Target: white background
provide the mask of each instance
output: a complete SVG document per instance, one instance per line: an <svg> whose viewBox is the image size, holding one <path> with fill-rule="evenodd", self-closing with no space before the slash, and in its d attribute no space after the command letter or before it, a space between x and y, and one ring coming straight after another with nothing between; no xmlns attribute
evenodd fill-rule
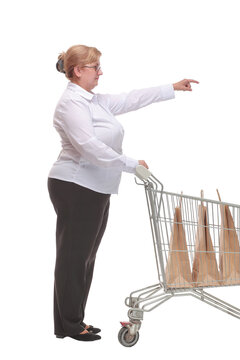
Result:
<svg viewBox="0 0 240 360"><path fill-rule="evenodd" d="M93 343L81 343L68 338L62 340L54 338L52 306L55 251L55 214L47 192L47 175L60 150L60 141L52 125L52 117L56 103L67 84L67 79L55 69L58 53L77 43L97 47L103 54L101 60L103 75L95 92L112 93L176 82L184 78L192 78L200 81L199 85L193 84L193 92L177 92L174 100L151 105L143 109L118 117L125 129L124 151L127 156L145 160L154 174L163 182L166 190L198 196L203 188L207 198L217 199L216 187L218 187L223 201L240 203L239 179L239 96L240 71L239 34L240 30L238 1L205 0L197 1L184 0L154 1L126 0L116 1L23 1L8 1L1 9L1 173L1 249L0 256L1 290L0 322L2 359L22 358L26 359L107 358L147 358L152 349L157 357L204 358L214 357L224 359L230 356L230 350L239 353L239 320L194 299L186 297L173 299L151 312L145 314L138 344L132 348L125 348L118 343L117 336L121 320L128 320L124 299L134 290L158 282L146 203L143 188L136 185L131 174L123 174L119 195L112 196L108 227L98 253L93 281L86 310L86 322L102 328L102 339ZM214 294L235 305L240 306L240 287L213 289Z"/></svg>

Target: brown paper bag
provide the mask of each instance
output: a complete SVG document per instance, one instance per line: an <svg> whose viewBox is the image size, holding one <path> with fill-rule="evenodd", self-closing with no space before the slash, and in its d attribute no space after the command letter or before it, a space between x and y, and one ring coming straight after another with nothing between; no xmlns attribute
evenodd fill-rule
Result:
<svg viewBox="0 0 240 360"><path fill-rule="evenodd" d="M174 220L170 242L170 247L167 261L166 270L166 283L168 288L185 288L192 287L192 280L191 269L189 259L187 246L185 234L182 222L181 207L176 207L174 216Z"/></svg>
<svg viewBox="0 0 240 360"><path fill-rule="evenodd" d="M198 208L198 225L195 243L195 251L193 263L193 270L192 275L194 284L193 285L194 287L203 286L216 286L220 285L219 281L220 277L217 264L216 257L210 234L208 225L207 212L207 208L202 203Z"/></svg>
<svg viewBox="0 0 240 360"><path fill-rule="evenodd" d="M233 284L240 284L240 250L238 237L236 231L231 213L228 205L220 205L221 213L221 221L220 242L219 265L220 269L220 273L222 281L222 284L228 285Z"/></svg>

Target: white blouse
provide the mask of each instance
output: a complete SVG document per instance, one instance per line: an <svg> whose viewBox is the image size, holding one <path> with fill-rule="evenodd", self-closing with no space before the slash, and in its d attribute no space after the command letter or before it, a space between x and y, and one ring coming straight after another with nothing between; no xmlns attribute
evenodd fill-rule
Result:
<svg viewBox="0 0 240 360"><path fill-rule="evenodd" d="M139 109L152 103L175 98L173 84L137 90L116 95L102 94L96 94L87 91L78 85L69 81L69 82L55 109L53 124L61 138L62 148L57 160L53 165L49 173L49 177L72 182L101 193L108 194L118 193L118 189L121 178L122 171L131 173L135 173L135 169L139 161L122 154L122 144L124 133L124 128L114 116Z"/></svg>

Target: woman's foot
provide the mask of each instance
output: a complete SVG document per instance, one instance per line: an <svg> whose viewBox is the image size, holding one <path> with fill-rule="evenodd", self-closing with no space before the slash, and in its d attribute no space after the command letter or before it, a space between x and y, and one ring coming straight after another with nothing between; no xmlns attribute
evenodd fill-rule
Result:
<svg viewBox="0 0 240 360"><path fill-rule="evenodd" d="M76 340L83 341L92 341L101 339L101 336L97 335L93 334L95 333L88 332L86 329L80 333L76 335L70 335L62 336L56 335L57 338L63 338L67 336L72 338Z"/></svg>
<svg viewBox="0 0 240 360"><path fill-rule="evenodd" d="M92 341L101 339L101 336L97 335L87 331L88 330L84 330L83 332L77 335L69 336L70 337L76 340L83 341Z"/></svg>
<svg viewBox="0 0 240 360"><path fill-rule="evenodd" d="M102 330L99 328L97 328L91 325L88 325L84 323L82 323L82 324L88 332L90 332L94 334L96 334L100 332Z"/></svg>

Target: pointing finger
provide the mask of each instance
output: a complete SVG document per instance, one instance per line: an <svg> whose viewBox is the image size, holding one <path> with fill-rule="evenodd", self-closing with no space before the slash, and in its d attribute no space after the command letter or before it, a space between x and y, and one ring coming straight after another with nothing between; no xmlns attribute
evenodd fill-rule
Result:
<svg viewBox="0 0 240 360"><path fill-rule="evenodd" d="M199 82L195 80L191 79L188 79L189 82L191 82L199 84Z"/></svg>

